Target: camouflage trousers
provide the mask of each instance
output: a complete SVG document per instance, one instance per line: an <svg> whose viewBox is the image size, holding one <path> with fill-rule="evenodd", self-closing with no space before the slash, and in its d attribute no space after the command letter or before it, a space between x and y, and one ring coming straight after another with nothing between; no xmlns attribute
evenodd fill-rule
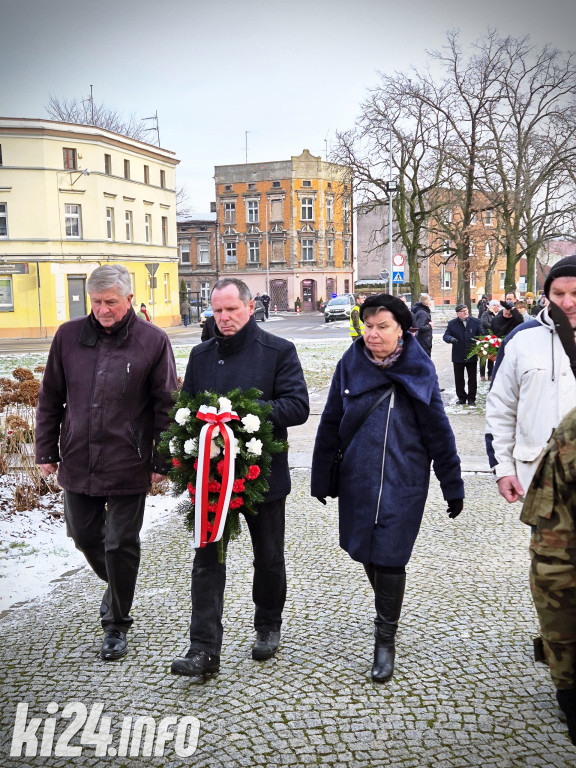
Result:
<svg viewBox="0 0 576 768"><path fill-rule="evenodd" d="M553 683L557 689L569 689L576 688L576 536L568 534L563 546L546 547L549 531L543 531L539 526L533 532L530 550L531 563L530 574L530 586L540 625L540 632ZM545 526L551 524L551 520L541 519ZM554 544L560 544L556 535Z"/></svg>

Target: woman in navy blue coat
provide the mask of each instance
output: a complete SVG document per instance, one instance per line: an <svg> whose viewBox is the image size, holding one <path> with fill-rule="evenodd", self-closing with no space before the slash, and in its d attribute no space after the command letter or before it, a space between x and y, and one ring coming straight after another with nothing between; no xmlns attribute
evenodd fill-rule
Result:
<svg viewBox="0 0 576 768"><path fill-rule="evenodd" d="M405 571L420 527L428 492L431 462L447 503L449 516L456 517L463 508L464 490L453 433L444 410L434 365L409 331L412 321L411 313L401 299L385 294L366 299L360 311L365 326L363 337L356 340L338 363L316 437L312 468L311 493L323 502L330 493L330 468L337 450L350 441L342 459L338 494L340 545L354 559L363 564L375 594L375 647L372 680L382 683L391 677L394 669L394 640L402 605L405 583ZM381 395L392 387L391 394L361 423Z"/></svg>

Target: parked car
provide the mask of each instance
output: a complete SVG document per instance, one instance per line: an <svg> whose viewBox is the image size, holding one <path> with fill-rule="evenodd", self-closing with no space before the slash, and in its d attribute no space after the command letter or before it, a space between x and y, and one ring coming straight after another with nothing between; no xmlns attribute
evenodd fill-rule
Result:
<svg viewBox="0 0 576 768"><path fill-rule="evenodd" d="M213 312L212 308L210 304L208 304L202 311L200 314L200 318L199 322L201 326L202 326L207 318L213 316Z"/></svg>
<svg viewBox="0 0 576 768"><path fill-rule="evenodd" d="M333 320L344 319L344 320L349 319L352 307L354 306L354 296L347 294L330 299L325 307L324 314L325 322L327 323Z"/></svg>

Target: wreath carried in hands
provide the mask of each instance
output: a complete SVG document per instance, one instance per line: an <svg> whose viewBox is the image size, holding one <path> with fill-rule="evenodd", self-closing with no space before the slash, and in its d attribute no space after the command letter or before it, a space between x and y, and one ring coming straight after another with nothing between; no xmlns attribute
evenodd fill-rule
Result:
<svg viewBox="0 0 576 768"><path fill-rule="evenodd" d="M272 423L267 419L273 406L260 400L262 392L255 388L244 390L237 388L223 395L208 390L191 397L182 390L170 414L173 420L168 430L162 434L158 452L171 458L172 468L169 472L175 494L179 495L187 491L190 498L184 506L187 527L194 532L194 548L217 542L219 560L224 562L228 542L240 534L239 510L252 515L258 513L257 505L262 502L269 487L268 482L273 454L288 451L287 442L274 439Z"/></svg>

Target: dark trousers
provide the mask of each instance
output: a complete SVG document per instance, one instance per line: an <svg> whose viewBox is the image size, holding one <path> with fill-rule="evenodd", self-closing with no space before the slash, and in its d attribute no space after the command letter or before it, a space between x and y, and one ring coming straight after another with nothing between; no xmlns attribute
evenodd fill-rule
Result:
<svg viewBox="0 0 576 768"><path fill-rule="evenodd" d="M477 390L477 359L475 358L464 363L453 363L455 385L458 401L471 402L475 401ZM464 373L466 371L468 379L468 392L466 392Z"/></svg>
<svg viewBox="0 0 576 768"><path fill-rule="evenodd" d="M252 595L255 606L254 626L256 630L279 630L282 622L282 613L286 597L286 575L284 553L285 511L285 497L258 505L259 512L255 516L247 514L245 518L251 538L254 557L254 567ZM220 655L223 632L222 622L226 576L226 564L218 562L217 548L214 543L196 550L192 569L191 586L192 615L190 626L190 638L191 648L204 651L212 655Z"/></svg>
<svg viewBox="0 0 576 768"><path fill-rule="evenodd" d="M64 491L64 508L67 531L76 546L83 554L96 575L108 584L100 610L103 629L115 629L126 632L133 622L130 612L134 595L140 560L140 540L139 535L143 522L146 494L119 496L90 496Z"/></svg>
<svg viewBox="0 0 576 768"><path fill-rule="evenodd" d="M480 373L481 377L485 376L486 366L486 358L479 357ZM489 358L487 361L488 373L488 377L491 378L493 372L494 364L494 360Z"/></svg>

